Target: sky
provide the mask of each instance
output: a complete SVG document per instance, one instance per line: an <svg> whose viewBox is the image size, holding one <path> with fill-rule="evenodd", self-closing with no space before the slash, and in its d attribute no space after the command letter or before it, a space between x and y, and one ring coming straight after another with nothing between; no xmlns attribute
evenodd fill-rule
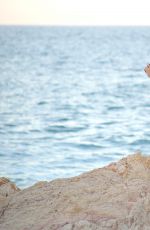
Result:
<svg viewBox="0 0 150 230"><path fill-rule="evenodd" d="M150 25L150 0L0 0L0 24L3 25L15 24L16 25Z"/></svg>

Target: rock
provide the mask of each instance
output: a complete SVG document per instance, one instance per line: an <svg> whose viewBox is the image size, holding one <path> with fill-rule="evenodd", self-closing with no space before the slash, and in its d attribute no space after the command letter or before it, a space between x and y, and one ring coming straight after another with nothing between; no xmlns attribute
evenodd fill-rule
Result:
<svg viewBox="0 0 150 230"><path fill-rule="evenodd" d="M4 197L5 196L5 201L0 207L0 230L57 230L110 230L150 230L150 156L142 156L140 153L131 155L117 162L102 168L93 170L76 177L65 179L59 179L49 182L40 182L29 188L19 191L17 186L13 193L8 193L7 197L3 194L6 194L5 188L1 194L1 187L12 182L9 181L1 185L0 181L0 195ZM2 203L1 198L0 203Z"/></svg>
<svg viewBox="0 0 150 230"><path fill-rule="evenodd" d="M0 180L0 219L3 216L5 211L8 206L8 200L10 200L5 198L7 198L13 194L21 190L13 183L7 178L3 177L1 177Z"/></svg>
<svg viewBox="0 0 150 230"><path fill-rule="evenodd" d="M13 183L7 178L3 177L1 177L0 180L0 195L5 197L9 196L9 195L14 193L18 191L20 191L20 189Z"/></svg>

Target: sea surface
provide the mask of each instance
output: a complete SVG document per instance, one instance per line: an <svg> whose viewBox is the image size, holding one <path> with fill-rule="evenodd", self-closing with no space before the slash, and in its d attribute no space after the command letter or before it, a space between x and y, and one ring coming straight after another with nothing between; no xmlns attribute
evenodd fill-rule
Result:
<svg viewBox="0 0 150 230"><path fill-rule="evenodd" d="M150 27L56 27L0 26L0 33L0 176L8 177L21 187L26 187L40 180L51 180L58 178L74 176L92 169L100 167L140 150L145 154L150 154L150 81L143 71L146 64L150 62Z"/></svg>

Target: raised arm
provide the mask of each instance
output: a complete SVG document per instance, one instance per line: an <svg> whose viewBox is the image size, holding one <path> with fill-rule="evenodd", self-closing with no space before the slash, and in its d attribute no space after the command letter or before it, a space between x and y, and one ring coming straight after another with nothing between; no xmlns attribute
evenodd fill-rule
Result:
<svg viewBox="0 0 150 230"><path fill-rule="evenodd" d="M144 70L148 77L150 77L150 64L148 64L144 69Z"/></svg>

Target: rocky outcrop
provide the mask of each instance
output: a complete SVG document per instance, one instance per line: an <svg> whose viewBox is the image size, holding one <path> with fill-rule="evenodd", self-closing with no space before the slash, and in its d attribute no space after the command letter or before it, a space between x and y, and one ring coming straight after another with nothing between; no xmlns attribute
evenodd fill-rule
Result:
<svg viewBox="0 0 150 230"><path fill-rule="evenodd" d="M116 163L113 163L103 168L97 169L83 174L79 176L67 179L59 179L49 182L40 182L31 187L20 191L17 187L8 180L3 178L0 181L0 229L3 230L79 230L129 230L150 230L150 157L143 156L140 154L135 154L123 159Z"/></svg>

